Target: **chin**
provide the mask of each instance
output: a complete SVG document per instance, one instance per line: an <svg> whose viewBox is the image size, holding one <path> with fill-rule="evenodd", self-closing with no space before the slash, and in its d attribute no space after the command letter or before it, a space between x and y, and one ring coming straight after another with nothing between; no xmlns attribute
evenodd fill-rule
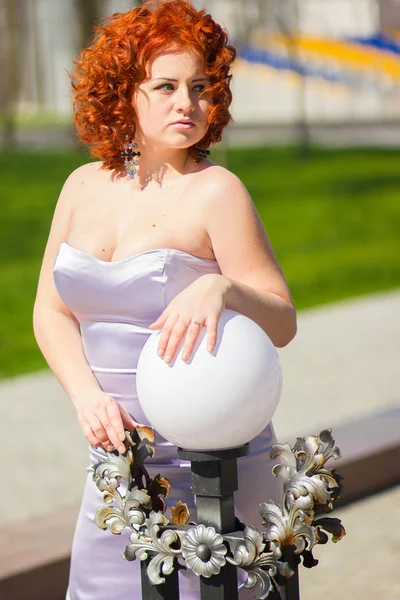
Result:
<svg viewBox="0 0 400 600"><path fill-rule="evenodd" d="M196 144L204 137L205 133L201 135L182 135L174 136L171 140L171 146L178 148L187 148Z"/></svg>
<svg viewBox="0 0 400 600"><path fill-rule="evenodd" d="M167 142L167 146L172 149L173 148L177 150L180 149L187 149L192 146L196 144L199 140L197 137L192 139L191 139L187 137L185 139L181 139L183 138L177 140L176 138L172 140Z"/></svg>

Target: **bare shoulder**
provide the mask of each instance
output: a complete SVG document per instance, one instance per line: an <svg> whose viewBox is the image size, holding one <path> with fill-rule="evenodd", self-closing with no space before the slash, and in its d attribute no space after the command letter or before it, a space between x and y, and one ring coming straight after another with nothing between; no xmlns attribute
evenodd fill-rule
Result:
<svg viewBox="0 0 400 600"><path fill-rule="evenodd" d="M203 171L203 184L202 188L204 193L204 199L207 203L207 200L215 201L217 199L222 203L233 196L238 197L242 196L250 200L250 197L246 188L240 178L226 168L216 164L213 164Z"/></svg>
<svg viewBox="0 0 400 600"><path fill-rule="evenodd" d="M67 178L62 187L55 209L49 237L50 247L54 239L54 250L58 247L61 241L67 238L72 217L78 205L81 204L81 199L87 194L87 190L111 175L101 169L102 162L91 162L83 165L74 170Z"/></svg>
<svg viewBox="0 0 400 600"><path fill-rule="evenodd" d="M212 165L203 172L203 178L201 184L198 188L199 207L202 213L206 228L213 228L213 223L220 223L220 219L224 219L228 212L232 219L257 219L257 212L252 199L246 187L239 177L224 167L217 165Z"/></svg>
<svg viewBox="0 0 400 600"><path fill-rule="evenodd" d="M69 185L72 186L83 181L89 182L103 180L110 176L110 172L102 169L102 161L96 161L81 165L73 171L70 174L66 180L65 185Z"/></svg>
<svg viewBox="0 0 400 600"><path fill-rule="evenodd" d="M212 249L217 260L222 274L229 278L246 284L252 287L272 292L280 296L291 304L292 300L283 273L271 247L264 225L249 193L241 180L227 169L219 166L211 166L205 170L203 181L202 216Z"/></svg>
<svg viewBox="0 0 400 600"><path fill-rule="evenodd" d="M79 202L82 197L88 193L88 190L100 185L107 181L110 177L110 172L100 168L103 164L99 161L84 164L72 171L65 181L62 188L58 202L60 205L68 206L72 210Z"/></svg>
<svg viewBox="0 0 400 600"><path fill-rule="evenodd" d="M223 222L232 222L243 228L252 221L254 226L260 229L261 223L260 219L252 199L246 187L239 177L227 169L221 166L213 164L203 172L203 179L201 187L201 198L200 205L202 209L206 226L208 233L212 232L219 231Z"/></svg>
<svg viewBox="0 0 400 600"><path fill-rule="evenodd" d="M97 173L106 172L102 169L103 161L91 161L93 162L86 163L78 167L71 173L70 177L82 176L93 176Z"/></svg>

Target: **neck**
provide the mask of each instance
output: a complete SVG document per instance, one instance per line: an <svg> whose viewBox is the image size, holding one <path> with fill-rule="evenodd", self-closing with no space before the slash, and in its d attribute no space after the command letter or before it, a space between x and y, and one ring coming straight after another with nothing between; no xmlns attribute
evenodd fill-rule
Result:
<svg viewBox="0 0 400 600"><path fill-rule="evenodd" d="M163 183L186 173L188 168L192 162L187 148L180 149L166 148L162 149L142 144L138 142L140 152L137 182L143 188L153 182L158 183L161 187Z"/></svg>

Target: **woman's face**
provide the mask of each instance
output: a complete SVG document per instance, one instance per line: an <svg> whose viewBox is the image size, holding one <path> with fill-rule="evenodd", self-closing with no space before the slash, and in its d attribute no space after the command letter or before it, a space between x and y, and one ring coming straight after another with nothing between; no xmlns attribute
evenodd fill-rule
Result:
<svg viewBox="0 0 400 600"><path fill-rule="evenodd" d="M169 148L188 148L202 139L208 128L206 115L210 104L210 99L207 93L200 96L208 81L204 74L202 60L197 54L177 50L165 53L155 58L151 66L151 70L147 79L139 84L134 95L134 105L138 120L136 132L136 138L139 142Z"/></svg>

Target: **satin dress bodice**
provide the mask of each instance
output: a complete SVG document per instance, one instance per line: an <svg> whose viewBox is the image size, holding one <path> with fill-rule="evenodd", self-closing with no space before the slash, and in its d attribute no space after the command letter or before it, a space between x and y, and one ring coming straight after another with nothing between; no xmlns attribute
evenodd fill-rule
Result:
<svg viewBox="0 0 400 600"><path fill-rule="evenodd" d="M88 363L104 391L124 403L136 421L148 424L137 400L135 386L136 369L140 353L149 335L155 331L148 328L161 314L175 296L201 276L208 273L221 273L216 260L196 256L176 249L164 248L149 250L119 261L111 262L100 260L63 242L54 265L54 281L60 296L79 322L84 350Z"/></svg>

